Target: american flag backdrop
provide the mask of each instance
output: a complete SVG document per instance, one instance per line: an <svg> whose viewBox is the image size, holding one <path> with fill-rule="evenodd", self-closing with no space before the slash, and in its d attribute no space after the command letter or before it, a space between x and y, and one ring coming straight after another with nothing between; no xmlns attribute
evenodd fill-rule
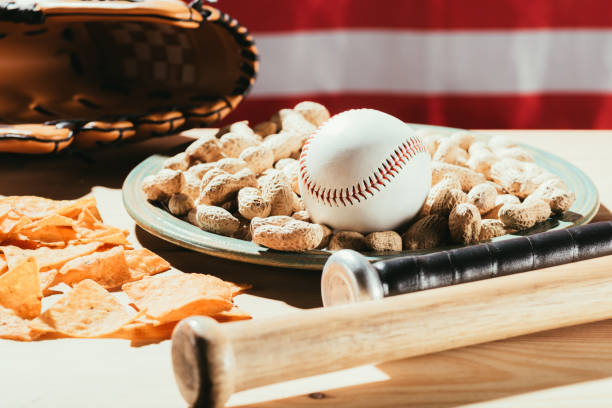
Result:
<svg viewBox="0 0 612 408"><path fill-rule="evenodd" d="M382 110L407 121L470 128L612 128L612 0L219 0L215 6L239 20L254 36L261 60L258 78L249 96L228 120L249 118L251 123L266 119L279 108L290 107L302 100L312 100L324 103L333 114L351 108L368 107Z"/></svg>

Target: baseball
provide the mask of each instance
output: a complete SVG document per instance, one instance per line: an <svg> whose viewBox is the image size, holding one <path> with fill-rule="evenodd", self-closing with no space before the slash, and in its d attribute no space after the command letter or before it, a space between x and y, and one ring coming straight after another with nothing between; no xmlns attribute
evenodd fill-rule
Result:
<svg viewBox="0 0 612 408"><path fill-rule="evenodd" d="M431 186L431 172L430 157L425 146L410 126L390 115L373 109L357 109L343 112L334 116L314 132L303 148L300 159L299 185L302 199L314 222L328 225L334 229L356 231L364 233L394 229L412 219L420 211Z"/></svg>

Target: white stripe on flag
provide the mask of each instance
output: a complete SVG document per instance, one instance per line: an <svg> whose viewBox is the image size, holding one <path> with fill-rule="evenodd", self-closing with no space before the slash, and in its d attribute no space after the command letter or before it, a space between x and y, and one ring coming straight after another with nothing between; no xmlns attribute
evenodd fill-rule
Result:
<svg viewBox="0 0 612 408"><path fill-rule="evenodd" d="M323 31L280 34L253 34L261 56L260 74L252 92L253 96L285 95L318 92L351 91L413 93L477 93L481 94L559 91L603 92L612 90L612 30L548 30L423 32L403 31L347 30L343 31Z"/></svg>

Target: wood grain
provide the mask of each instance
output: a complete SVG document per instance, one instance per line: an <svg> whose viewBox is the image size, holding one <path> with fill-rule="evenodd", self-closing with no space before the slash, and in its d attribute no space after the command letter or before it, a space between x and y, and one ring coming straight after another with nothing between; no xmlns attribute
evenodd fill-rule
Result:
<svg viewBox="0 0 612 408"><path fill-rule="evenodd" d="M270 407L332 406L337 407L452 407L470 404L486 407L610 406L612 396L612 320L381 364L364 370L341 372L236 393L230 400L231 406ZM231 262L187 251L158 239L135 227L121 204L120 186L130 169L151 154L185 144L186 138L170 137L94 152L87 160L75 155L56 157L0 156L0 194L35 194L60 199L76 198L93 191L98 200L105 222L131 230L130 240L137 246L145 246L169 260L175 268L188 272L196 271L212 273L229 280L253 283L253 289L237 298L239 305L257 318L288 313L296 308L320 307L319 274L308 271L276 269ZM50 406L75 407L185 407L172 377L169 342L134 349L124 340L63 340L28 344L0 340L0 405L10 407ZM612 196L612 162L608 158L612 131L517 131L492 131L555 153L585 171L599 187L602 205L595 220L611 220Z"/></svg>
<svg viewBox="0 0 612 408"><path fill-rule="evenodd" d="M305 395L257 404L247 404L248 407L269 407L350 406L358 408L374 406L381 407L452 407L476 404L483 407L549 406L609 406L612 377L612 345L608 338L612 332L612 321L606 321L536 334L512 339L381 364L376 367L389 376L388 380L355 386L334 389L333 381L340 381L330 376L316 399ZM229 405L240 405L249 397L253 399L258 390L236 394ZM559 393L563 395L564 402L558 398Z"/></svg>

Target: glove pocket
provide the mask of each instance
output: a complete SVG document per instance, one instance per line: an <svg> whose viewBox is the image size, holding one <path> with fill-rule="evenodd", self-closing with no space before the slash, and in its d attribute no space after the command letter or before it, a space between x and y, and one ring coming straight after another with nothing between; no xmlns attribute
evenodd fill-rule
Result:
<svg viewBox="0 0 612 408"><path fill-rule="evenodd" d="M231 17L211 7L192 9L178 2L160 1L128 2L124 1L94 2L67 1L63 2L42 2L17 12L0 1L0 122L8 124L0 129L0 151L39 153L62 150L73 141L65 142L50 149L49 135L61 134L63 138L72 138L78 147L89 147L174 133L188 127L211 125L224 117L240 103L254 81L258 68L257 51L247 30ZM21 145L13 135L9 142L8 136L17 124L23 133L31 125L28 143ZM42 123L46 132L40 132Z"/></svg>

